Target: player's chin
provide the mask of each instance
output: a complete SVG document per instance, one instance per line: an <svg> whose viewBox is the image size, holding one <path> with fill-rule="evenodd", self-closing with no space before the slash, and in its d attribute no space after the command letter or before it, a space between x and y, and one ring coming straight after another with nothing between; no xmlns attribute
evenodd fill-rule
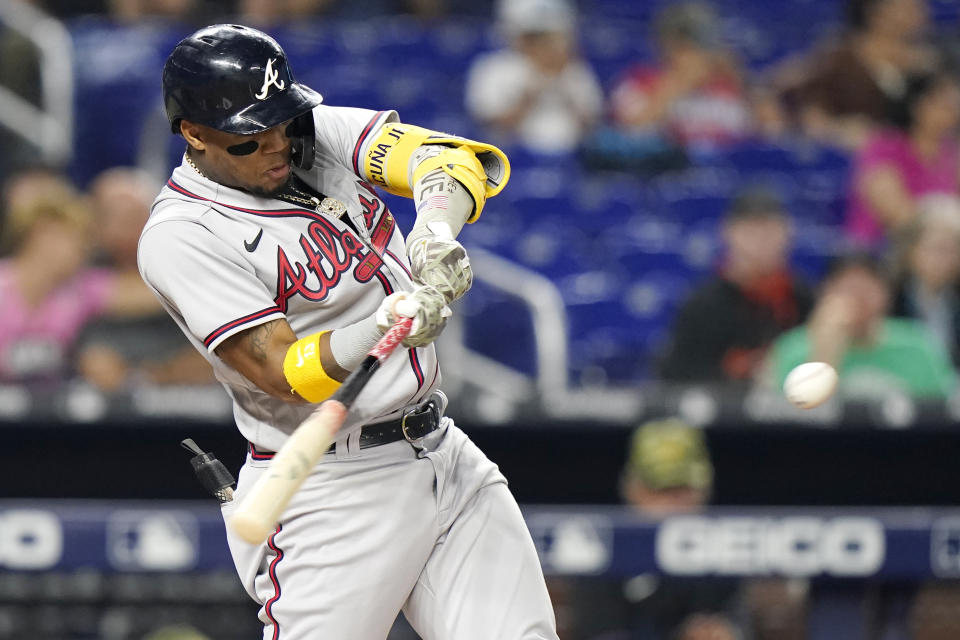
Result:
<svg viewBox="0 0 960 640"><path fill-rule="evenodd" d="M289 162L275 166L265 171L265 175L269 180L278 182L285 185L290 176L291 170Z"/></svg>
<svg viewBox="0 0 960 640"><path fill-rule="evenodd" d="M269 170L264 173L264 178L258 186L250 190L259 195L270 197L274 196L283 191L289 182L292 174L289 165L284 165L283 167Z"/></svg>

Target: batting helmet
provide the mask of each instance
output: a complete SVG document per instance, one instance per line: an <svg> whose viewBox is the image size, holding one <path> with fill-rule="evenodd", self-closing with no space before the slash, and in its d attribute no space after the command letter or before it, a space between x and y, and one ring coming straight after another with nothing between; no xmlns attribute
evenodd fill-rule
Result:
<svg viewBox="0 0 960 640"><path fill-rule="evenodd" d="M294 162L303 168L308 168L313 156L313 123L311 109L322 102L322 96L308 87L296 82L285 52L274 39L260 31L240 25L213 25L197 31L178 43L163 67L163 95L166 112L173 133L180 133L180 121L184 119L230 133L251 134L260 132L289 120L293 121L287 133L295 139Z"/></svg>

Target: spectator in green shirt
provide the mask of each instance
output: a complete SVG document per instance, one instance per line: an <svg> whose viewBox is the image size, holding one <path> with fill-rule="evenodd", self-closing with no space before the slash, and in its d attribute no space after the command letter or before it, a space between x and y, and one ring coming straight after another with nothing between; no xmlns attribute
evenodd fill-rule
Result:
<svg viewBox="0 0 960 640"><path fill-rule="evenodd" d="M917 320L888 317L891 298L891 286L880 263L868 255L856 254L839 259L825 278L817 303L807 323L782 335L773 345L770 363L775 382L781 387L786 376L793 367L808 361L828 362L836 368L840 377L840 393L847 397L877 396L893 392L902 392L918 398L943 398L952 393L957 381L946 351Z"/></svg>

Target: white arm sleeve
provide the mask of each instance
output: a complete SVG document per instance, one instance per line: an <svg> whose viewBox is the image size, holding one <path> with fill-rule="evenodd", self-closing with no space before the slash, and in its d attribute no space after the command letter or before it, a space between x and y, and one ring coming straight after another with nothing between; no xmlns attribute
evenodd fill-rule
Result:
<svg viewBox="0 0 960 640"><path fill-rule="evenodd" d="M265 286L256 276L252 266L236 251L200 224L183 220L171 220L156 224L145 231L141 239L138 257L141 275L165 305L182 318L191 335L212 351L226 338L245 329L285 316Z"/></svg>
<svg viewBox="0 0 960 640"><path fill-rule="evenodd" d="M474 209L474 201L464 186L439 168L422 176L414 186L414 199L417 214L414 226L408 235L406 243L408 250L421 238L429 236L436 236L446 239L455 239Z"/></svg>
<svg viewBox="0 0 960 640"><path fill-rule="evenodd" d="M352 371L363 361L369 351L377 342L382 335L377 325L376 316L374 314L355 323L332 331L329 343L331 352L335 361L345 370Z"/></svg>

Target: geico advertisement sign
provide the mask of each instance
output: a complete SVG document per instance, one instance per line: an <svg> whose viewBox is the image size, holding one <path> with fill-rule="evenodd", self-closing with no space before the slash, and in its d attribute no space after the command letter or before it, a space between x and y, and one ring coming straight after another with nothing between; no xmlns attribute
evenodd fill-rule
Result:
<svg viewBox="0 0 960 640"><path fill-rule="evenodd" d="M0 512L0 567L21 570L35 570L52 568L60 561L63 548L63 531L59 519L50 512L35 510L8 510Z"/></svg>
<svg viewBox="0 0 960 640"><path fill-rule="evenodd" d="M668 574L685 575L770 575L809 576L823 573L838 576L870 576L881 568L885 555L885 539L883 527L875 519L860 517L818 518L814 517L709 517L687 516L668 519L658 527L656 542L656 558L659 567Z"/></svg>

